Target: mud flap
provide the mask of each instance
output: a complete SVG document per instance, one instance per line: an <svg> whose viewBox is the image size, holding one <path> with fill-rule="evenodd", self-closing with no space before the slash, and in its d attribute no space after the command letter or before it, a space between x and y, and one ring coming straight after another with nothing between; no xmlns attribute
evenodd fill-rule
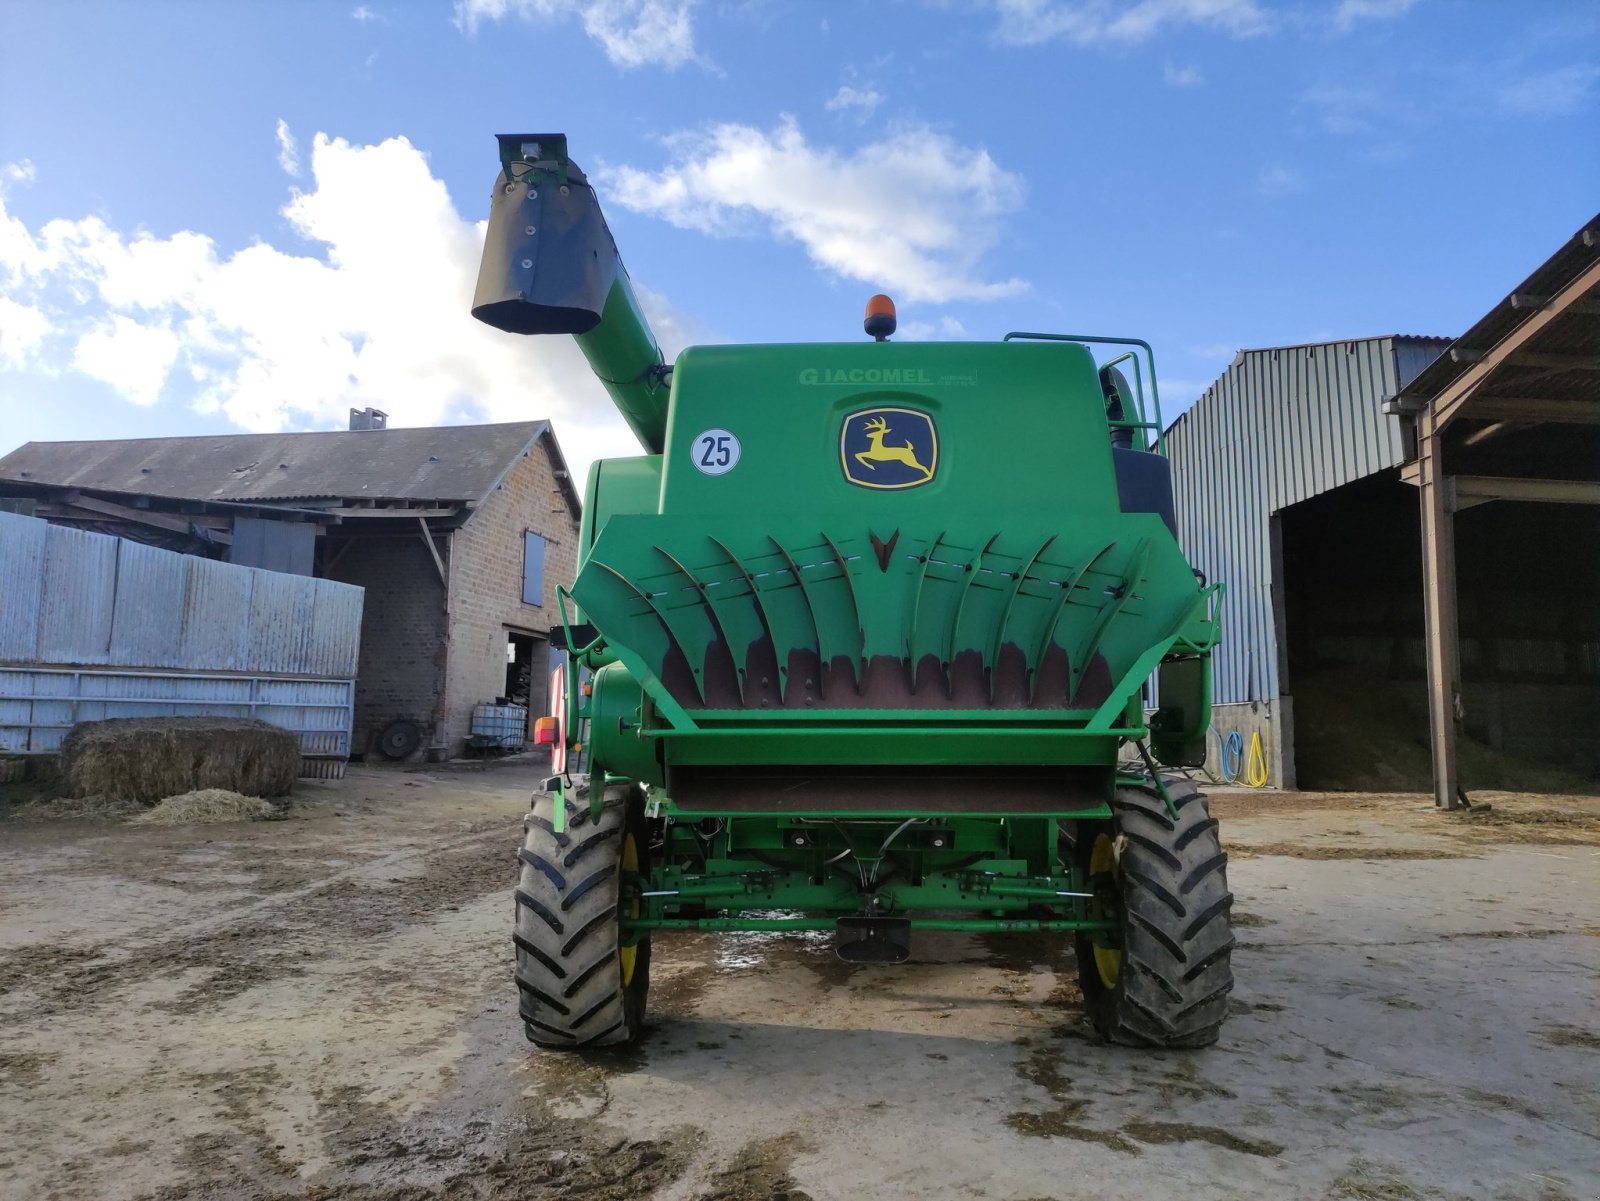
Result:
<svg viewBox="0 0 1600 1201"><path fill-rule="evenodd" d="M838 941L836 951L839 958L851 963L902 963L909 957L911 941L911 922L910 918L860 915L839 918L836 927Z"/></svg>

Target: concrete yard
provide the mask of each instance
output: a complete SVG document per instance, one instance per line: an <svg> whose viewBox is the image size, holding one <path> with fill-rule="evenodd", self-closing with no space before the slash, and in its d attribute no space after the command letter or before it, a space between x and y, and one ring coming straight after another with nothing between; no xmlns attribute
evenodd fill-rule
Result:
<svg viewBox="0 0 1600 1201"><path fill-rule="evenodd" d="M1483 1198L1551 1201L1600 1197L1600 799L1488 795L1489 814L1436 816L1423 798L1233 795L1217 798L1237 901L1234 1015L1215 1050L1155 1055L1098 1046L1084 1029L1069 948L1042 940L924 935L904 968L847 967L821 936L691 936L657 942L652 1030L639 1048L560 1058L532 1052L516 1022L509 936L520 817L538 768L513 760L481 770L353 771L344 782L302 784L288 822L161 828L9 815L0 829L0 1195L11 1198L610 1199L1005 1199Z"/></svg>

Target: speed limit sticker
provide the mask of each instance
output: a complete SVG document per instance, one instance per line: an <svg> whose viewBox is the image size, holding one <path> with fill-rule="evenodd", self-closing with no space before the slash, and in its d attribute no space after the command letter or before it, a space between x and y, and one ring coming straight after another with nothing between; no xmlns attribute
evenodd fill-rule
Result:
<svg viewBox="0 0 1600 1201"><path fill-rule="evenodd" d="M693 439L691 446L692 459L697 469L706 475L717 476L724 475L739 463L741 449L739 439L727 429L713 428L702 432Z"/></svg>

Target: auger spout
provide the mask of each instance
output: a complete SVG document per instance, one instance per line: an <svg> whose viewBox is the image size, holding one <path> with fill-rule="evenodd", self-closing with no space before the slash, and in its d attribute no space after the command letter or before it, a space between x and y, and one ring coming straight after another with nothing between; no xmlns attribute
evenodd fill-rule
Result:
<svg viewBox="0 0 1600 1201"><path fill-rule="evenodd" d="M496 181L472 314L498 329L521 334L571 334L630 427L652 455L663 450L668 404L667 366L637 300L594 193L583 173L567 158L567 138L560 134L498 135L502 171Z"/></svg>

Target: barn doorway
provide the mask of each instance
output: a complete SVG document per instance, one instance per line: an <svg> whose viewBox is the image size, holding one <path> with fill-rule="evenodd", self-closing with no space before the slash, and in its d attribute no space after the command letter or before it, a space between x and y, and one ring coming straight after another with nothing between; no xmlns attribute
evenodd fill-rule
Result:
<svg viewBox="0 0 1600 1201"><path fill-rule="evenodd" d="M547 712L548 673L545 666L547 662L547 637L540 634L507 628L505 694L510 704L526 706L531 721Z"/></svg>
<svg viewBox="0 0 1600 1201"><path fill-rule="evenodd" d="M1340 487L1280 511L1286 682L1294 707L1294 751L1298 785L1304 789L1427 792L1432 780L1425 656L1420 524L1416 491L1390 470ZM1463 788L1558 792L1589 787L1600 770L1600 637L1593 598L1600 587L1600 508L1496 501L1462 508L1454 517L1461 663L1462 718L1459 760Z"/></svg>

